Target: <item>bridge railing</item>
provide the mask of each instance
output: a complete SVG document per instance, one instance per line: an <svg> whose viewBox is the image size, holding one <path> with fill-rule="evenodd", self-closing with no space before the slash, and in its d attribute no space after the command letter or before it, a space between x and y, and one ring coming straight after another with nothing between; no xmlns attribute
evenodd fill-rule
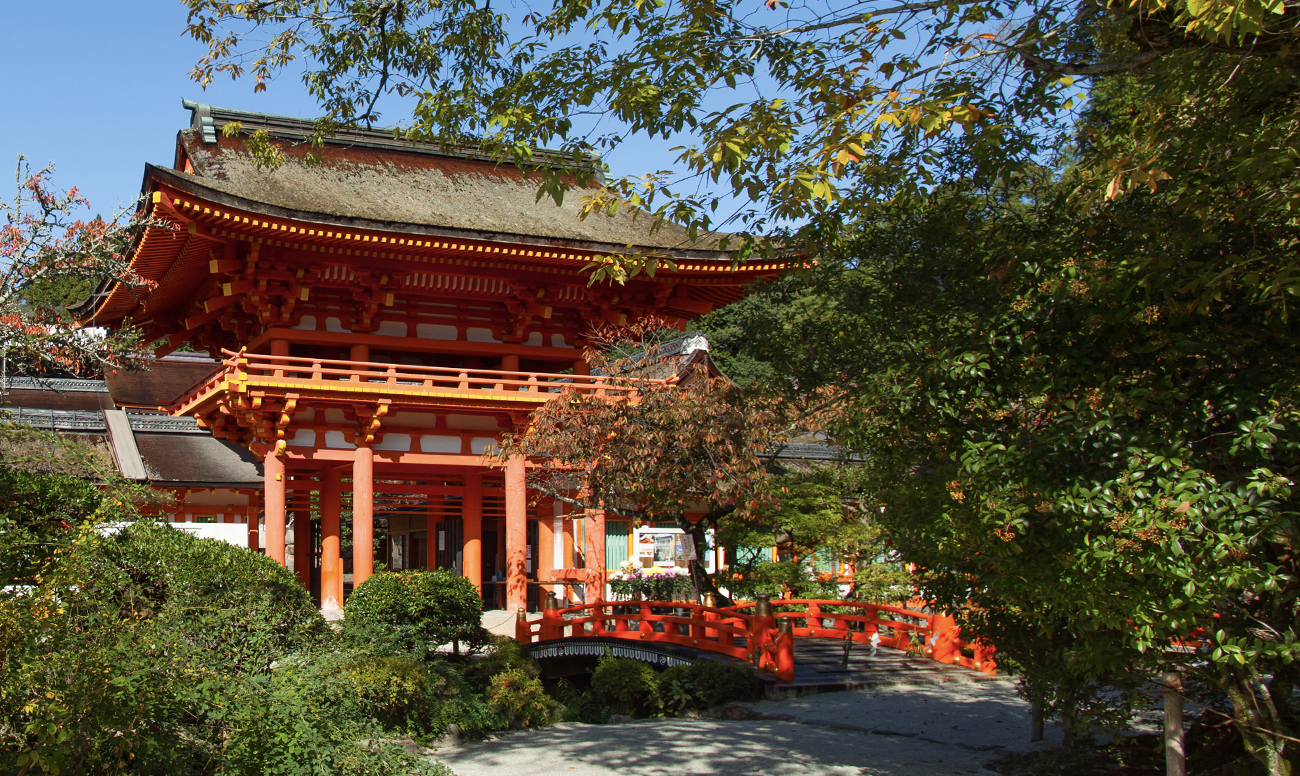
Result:
<svg viewBox="0 0 1300 776"><path fill-rule="evenodd" d="M592 603L573 607L543 609L543 618L529 622L522 615L516 622L516 639L522 643L583 636L613 638L653 643L670 644L708 651L751 662L759 669L788 681L794 678L793 633L770 615L746 614L691 602L671 601L597 601Z"/></svg>
<svg viewBox="0 0 1300 776"><path fill-rule="evenodd" d="M949 664L954 664L991 674L996 673L995 650L991 645L962 639L959 627L951 616L934 614L885 604L849 601L802 599L778 599L770 601L777 621L790 621L794 636L850 639L855 643L883 645L911 652ZM739 613L757 608L757 602L745 602L726 609Z"/></svg>

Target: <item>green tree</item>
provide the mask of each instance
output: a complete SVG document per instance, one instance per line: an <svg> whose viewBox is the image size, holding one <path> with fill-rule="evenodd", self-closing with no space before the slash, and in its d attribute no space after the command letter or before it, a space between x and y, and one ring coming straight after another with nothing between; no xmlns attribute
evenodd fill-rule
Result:
<svg viewBox="0 0 1300 776"><path fill-rule="evenodd" d="M479 145L499 159L532 168L535 146L558 146L573 164L535 168L541 191L559 199L571 187L588 188L593 176L584 156L650 137L680 140L676 169L621 176L587 195L591 213L633 205L699 230L739 224L748 237L766 237L783 225L806 223L809 230L851 221L855 214L895 195L920 192L959 175L988 183L1033 163L1069 128L1082 93L1073 80L1164 69L1211 83L1206 59L1277 71L1279 87L1293 76L1294 9L1282 0L1156 0L1134 4L1090 2L1027 3L1022 0L959 0L750 4L709 0L666 2L556 0L513 17L473 0L385 0L381 2L187 0L190 36L208 46L191 75L204 86L219 77L253 77L260 92L281 75L298 72L322 109L316 140L349 125L371 126L394 114L398 135L455 145ZM1163 161L1199 108L1158 99L1135 107L1133 147L1113 157L1096 183L1117 190L1159 181L1172 174ZM1224 132L1216 138L1225 157L1261 159L1236 173L1274 175L1273 162L1290 167L1286 143L1262 144ZM621 278L646 267L649 257L614 257L596 269L593 279ZM261 137L266 162L284 158ZM967 152L954 158L953 141Z"/></svg>
<svg viewBox="0 0 1300 776"><path fill-rule="evenodd" d="M191 33L212 45L195 76L238 75L249 57L260 84L303 56L329 132L343 122L375 122L380 99L391 90L415 99L407 136L480 144L500 158L528 166L531 147L552 142L574 153L573 169L539 171L540 190L558 198L582 153L653 135L681 140L678 171L617 179L587 194L590 213L631 204L703 231L723 222L712 214L734 194L747 235L819 259L802 279L772 289L810 312L762 331L755 358L777 365L772 388L807 397L822 388L842 391L844 410L837 437L864 455L866 491L904 557L919 564L922 590L943 606L970 606L966 622L1043 680L1119 684L1163 667L1190 670L1229 695L1244 742L1274 774L1290 773L1295 761L1295 397L1293 296L1297 295L1295 6L1282 2L1023 3L1018 1L744 6L733 3L556 2L511 24L473 3L261 3L191 0ZM592 282L623 279L648 265L648 257L616 256L592 270ZM1170 649L1195 633L1208 645L1202 662ZM1089 700L1063 698L1061 713L1085 713ZM587 110L610 119L592 132L580 118ZM249 45L253 32L272 39L260 53Z"/></svg>
<svg viewBox="0 0 1300 776"><path fill-rule="evenodd" d="M733 597L752 598L755 593L790 594L797 598L850 599L898 603L911 597L908 573L872 514L860 507L853 486L855 465L822 467L803 472L785 472L766 481L770 504L756 515L744 514L720 520L718 543L728 548L730 562L725 584ZM846 594L841 588L839 570L846 565L854 571ZM767 548L775 546L782 557L774 562L768 558Z"/></svg>

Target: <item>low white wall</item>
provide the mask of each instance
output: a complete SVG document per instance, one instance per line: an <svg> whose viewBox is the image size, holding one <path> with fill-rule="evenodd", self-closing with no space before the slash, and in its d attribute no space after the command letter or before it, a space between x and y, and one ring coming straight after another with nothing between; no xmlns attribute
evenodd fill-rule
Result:
<svg viewBox="0 0 1300 776"><path fill-rule="evenodd" d="M232 545L247 548L248 544L248 525L241 523L195 523L191 522L179 523L174 522L169 524L172 528L189 533L200 538L214 538Z"/></svg>

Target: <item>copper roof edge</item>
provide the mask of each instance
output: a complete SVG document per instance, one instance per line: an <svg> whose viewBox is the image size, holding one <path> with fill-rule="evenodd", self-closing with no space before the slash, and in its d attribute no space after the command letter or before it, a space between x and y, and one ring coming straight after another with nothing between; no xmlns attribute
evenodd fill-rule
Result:
<svg viewBox="0 0 1300 776"><path fill-rule="evenodd" d="M561 238L532 236L511 233L461 229L329 215L317 212L299 211L220 191L204 185L200 179L172 169L146 164L146 194L150 179L212 202L268 216L295 220L300 222L408 234L542 246L553 246L600 253L625 253L638 250L654 255L697 260L731 261L730 251L706 250L619 245Z"/></svg>
<svg viewBox="0 0 1300 776"><path fill-rule="evenodd" d="M219 133L227 123L238 122L246 133L264 129L271 137L299 142L309 140L317 131L317 120L225 108L182 99L182 108L191 111L190 129L197 131L205 144L215 144ZM322 136L325 144L346 147L358 147L504 164L508 163L469 145L449 147L439 143L405 139L399 136L400 128L369 128L340 125L333 134ZM538 147L530 150L537 166L557 166L577 163L589 169L602 184L606 182L601 154L583 151L576 160L573 154L557 149Z"/></svg>

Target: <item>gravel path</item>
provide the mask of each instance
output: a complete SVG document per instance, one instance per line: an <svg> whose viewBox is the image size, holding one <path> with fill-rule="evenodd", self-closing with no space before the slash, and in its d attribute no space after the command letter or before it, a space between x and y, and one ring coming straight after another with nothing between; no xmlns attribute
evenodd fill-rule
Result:
<svg viewBox="0 0 1300 776"><path fill-rule="evenodd" d="M656 776L674 774L728 776L777 774L799 776L991 774L981 766L1003 752L1030 750L1028 706L1016 697L1012 681L928 686L901 686L810 696L778 702L765 701L742 705L753 718L740 720L688 719L657 719L619 725L562 724L536 731L507 734L490 741L442 750L435 756L461 776ZM1048 740L1033 747L1050 746L1060 741L1060 732L1048 727Z"/></svg>

